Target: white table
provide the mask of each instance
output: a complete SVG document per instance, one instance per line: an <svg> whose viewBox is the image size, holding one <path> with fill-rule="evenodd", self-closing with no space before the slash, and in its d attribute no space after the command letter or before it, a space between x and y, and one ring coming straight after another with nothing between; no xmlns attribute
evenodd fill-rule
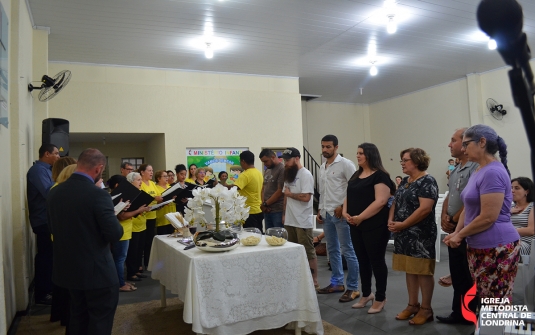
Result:
<svg viewBox="0 0 535 335"><path fill-rule="evenodd" d="M275 247L268 245L263 238L259 245L252 247L241 246L229 252L215 253L204 252L196 248L184 250L184 245L178 243L176 238L159 235L154 238L149 265L152 278L159 280L162 287L162 305L165 306L165 287L178 296L184 303L183 321L191 324L194 332L203 334L230 335L247 334L256 330L279 328L292 322L298 335L302 328L309 333L323 334L323 328L317 299L305 251L303 246L288 242L284 245Z"/></svg>

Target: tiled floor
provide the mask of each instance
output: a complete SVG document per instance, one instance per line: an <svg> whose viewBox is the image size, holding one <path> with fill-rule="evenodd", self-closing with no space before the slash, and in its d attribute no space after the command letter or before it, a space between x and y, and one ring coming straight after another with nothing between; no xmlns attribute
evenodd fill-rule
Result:
<svg viewBox="0 0 535 335"><path fill-rule="evenodd" d="M445 325L438 322L432 322L419 326L410 326L407 321L396 320L394 316L406 307L408 300L405 282L405 273L391 271L392 246L388 246L386 260L389 271L387 294L387 302L383 312L373 315L367 314L367 308L359 309L351 309L352 303L338 303L339 294L318 295L322 318L327 321L353 334L453 334L468 335L474 331L474 327L468 326ZM445 288L436 284L432 304L435 314L446 315L451 312L451 299L453 291L451 287ZM443 246L441 257L441 262L436 263L435 277L437 281L439 277L449 273L448 266L447 248ZM330 273L327 268L325 256L319 258L319 280L321 286L328 285L330 277Z"/></svg>
<svg viewBox="0 0 535 335"><path fill-rule="evenodd" d="M470 335L474 330L474 326L447 325L434 321L421 326L410 326L407 321L399 321L395 319L395 315L405 308L408 301L405 283L405 273L391 271L392 245L387 248L386 260L389 270L389 276L387 294L387 303L383 312L373 315L367 315L367 308L357 310L351 308L352 303L338 303L339 293L323 295L318 295L318 300L320 307L322 318L326 321L352 334L396 334L427 335L431 334L454 335ZM119 304L123 304L160 299L160 287L158 281L147 278L137 284L138 290L130 293L121 293ZM445 288L436 284L434 291L432 306L436 315L446 315L450 313L452 293L452 287ZM318 262L319 283L322 287L328 285L331 273L328 269L326 257L319 257ZM442 245L441 256L441 262L436 264L435 281L441 276L448 274L448 258L446 245ZM49 313L49 308L37 306L31 310L35 314ZM488 330L480 333L481 335L496 334L503 334L499 332ZM517 294L520 290L517 284L515 288L515 302L521 296ZM171 297L175 296L168 291L166 296Z"/></svg>

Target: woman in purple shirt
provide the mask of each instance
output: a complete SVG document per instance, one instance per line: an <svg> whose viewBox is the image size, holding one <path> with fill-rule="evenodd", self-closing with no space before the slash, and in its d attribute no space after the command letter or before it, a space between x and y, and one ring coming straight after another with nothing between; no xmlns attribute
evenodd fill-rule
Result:
<svg viewBox="0 0 535 335"><path fill-rule="evenodd" d="M512 200L511 184L507 164L507 147L504 141L491 127L479 124L471 127L464 133L462 146L469 160L478 163L479 167L469 180L461 195L465 207L461 215L455 232L445 237L445 243L453 248L458 247L463 238L466 238L468 263L480 298L507 298L512 302L513 286L519 260L519 235L511 222L510 211ZM502 163L497 161L495 155L498 151Z"/></svg>

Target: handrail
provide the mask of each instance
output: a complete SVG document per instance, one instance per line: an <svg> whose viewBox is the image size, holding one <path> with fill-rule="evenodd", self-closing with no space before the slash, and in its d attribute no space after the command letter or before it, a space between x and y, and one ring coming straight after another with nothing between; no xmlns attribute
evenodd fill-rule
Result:
<svg viewBox="0 0 535 335"><path fill-rule="evenodd" d="M303 163L304 167L308 169L311 173L313 175L314 181L314 197L315 197L318 202L319 200L319 194L318 190L319 180L319 174L320 166L310 153L306 148L307 147L303 147Z"/></svg>

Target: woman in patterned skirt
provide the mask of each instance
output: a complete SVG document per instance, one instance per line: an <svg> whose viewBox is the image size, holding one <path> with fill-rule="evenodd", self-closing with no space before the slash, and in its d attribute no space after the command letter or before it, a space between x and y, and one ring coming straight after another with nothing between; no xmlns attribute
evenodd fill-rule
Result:
<svg viewBox="0 0 535 335"><path fill-rule="evenodd" d="M532 213L533 203L533 195L534 183L528 177L517 177L511 181L513 199L514 205L511 209L511 219L514 226L521 237L520 244L520 255L529 255L531 250L531 245L535 231L534 217Z"/></svg>
<svg viewBox="0 0 535 335"><path fill-rule="evenodd" d="M394 243L393 270L406 272L406 281L409 298L408 306L395 317L399 320L406 320L415 315L408 323L412 325L420 325L433 320L433 312L431 306L434 284L435 254L435 245L437 234L437 228L435 218L435 206L438 199L438 186L435 179L426 172L430 162L430 158L422 148L410 148L402 151L400 155L402 171L409 176L402 180L395 194L393 203L390 210L388 224L389 230L394 233ZM422 296L422 304L418 303L420 291Z"/></svg>
<svg viewBox="0 0 535 335"><path fill-rule="evenodd" d="M459 246L463 238L466 238L468 263L477 288L477 293L480 298L508 298L511 303L514 280L516 276L519 257L519 234L511 222L511 212L512 196L510 179L507 167L507 147L504 141L491 127L479 124L471 127L464 134L462 147L469 160L478 163L479 167L471 177L461 195L465 207L460 216L456 231L445 238L445 243L454 248ZM495 155L498 151L501 159L501 163L497 161Z"/></svg>

